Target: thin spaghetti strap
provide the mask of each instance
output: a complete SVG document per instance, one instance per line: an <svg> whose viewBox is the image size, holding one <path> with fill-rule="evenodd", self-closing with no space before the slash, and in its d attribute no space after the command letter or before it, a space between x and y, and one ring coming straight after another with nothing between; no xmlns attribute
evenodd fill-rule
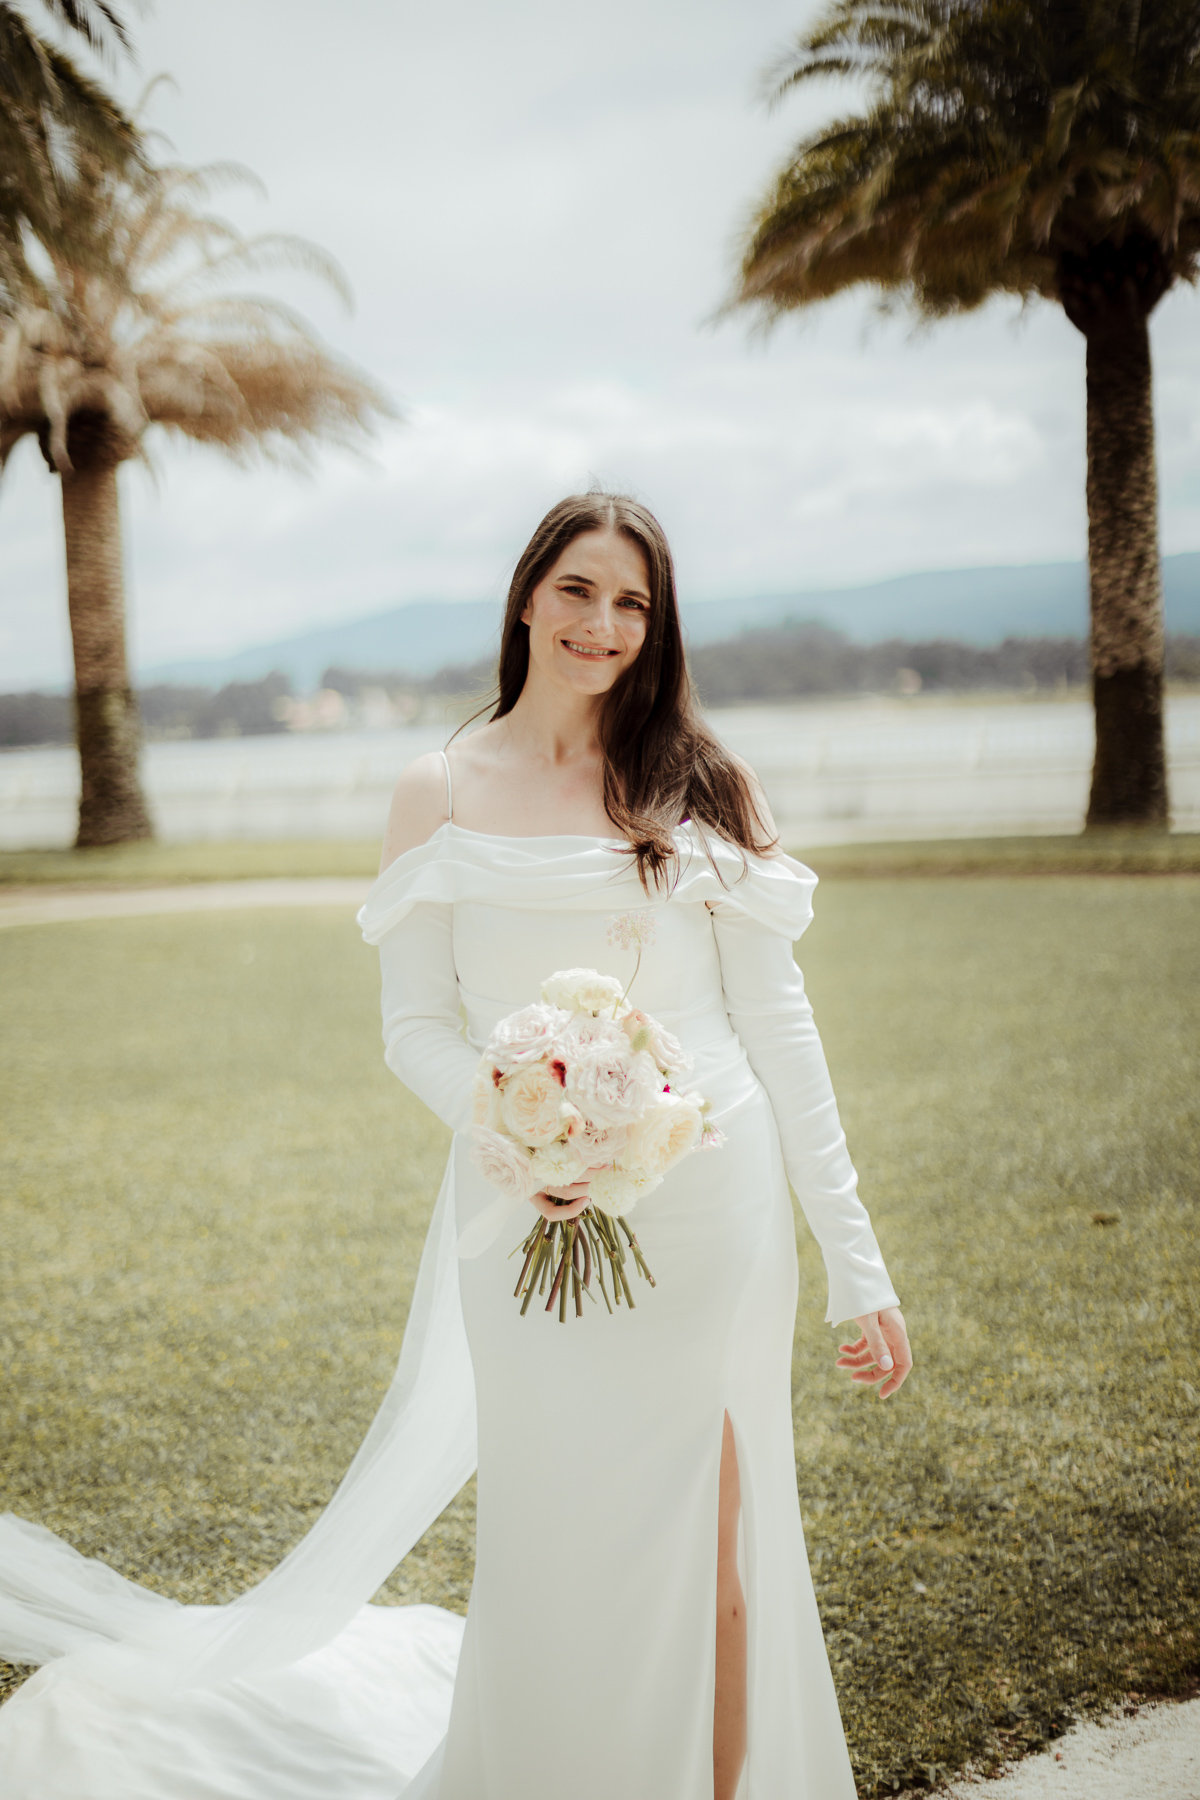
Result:
<svg viewBox="0 0 1200 1800"><path fill-rule="evenodd" d="M441 756L445 772L447 816L448 822L453 820L453 807L452 784L449 760L444 748L437 753Z"/></svg>

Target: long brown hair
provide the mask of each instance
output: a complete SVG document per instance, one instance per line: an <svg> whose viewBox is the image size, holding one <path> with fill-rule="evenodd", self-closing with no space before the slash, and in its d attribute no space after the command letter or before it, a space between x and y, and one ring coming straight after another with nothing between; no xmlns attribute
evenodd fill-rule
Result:
<svg viewBox="0 0 1200 1800"><path fill-rule="evenodd" d="M608 817L635 852L642 883L668 881L677 859L671 832L686 819L695 820L747 851L762 853L778 843L765 827L742 768L701 720L685 657L671 552L661 525L648 509L628 496L594 491L564 498L545 515L518 561L509 590L499 653L498 701L490 717L497 720L512 710L525 684L529 663L529 629L522 619L533 592L571 542L584 533L613 529L640 546L649 576L650 606L646 637L637 658L604 697L600 715L600 739L604 754L603 800Z"/></svg>

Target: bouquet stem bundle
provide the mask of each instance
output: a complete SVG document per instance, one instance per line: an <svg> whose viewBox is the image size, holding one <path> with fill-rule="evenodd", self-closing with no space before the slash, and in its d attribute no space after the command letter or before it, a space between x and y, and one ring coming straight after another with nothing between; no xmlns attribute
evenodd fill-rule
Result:
<svg viewBox="0 0 1200 1800"><path fill-rule="evenodd" d="M557 1304L560 1323L566 1320L569 1299L573 1299L576 1317L582 1316L584 1293L596 1304L591 1282L595 1271L608 1312L623 1301L631 1310L635 1306L626 1272L626 1246L621 1242L623 1233L638 1272L652 1287L656 1285L634 1234L623 1217L614 1218L590 1205L574 1221L562 1222L540 1218L525 1240L517 1247L525 1256L513 1297L522 1297L521 1316L526 1312L536 1291L539 1296L549 1290L545 1311L551 1312ZM606 1260L613 1289L611 1301L605 1279Z"/></svg>

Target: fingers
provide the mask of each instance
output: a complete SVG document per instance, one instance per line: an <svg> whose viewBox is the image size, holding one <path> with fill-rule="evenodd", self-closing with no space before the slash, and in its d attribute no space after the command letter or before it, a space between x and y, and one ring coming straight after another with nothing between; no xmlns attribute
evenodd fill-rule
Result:
<svg viewBox="0 0 1200 1800"><path fill-rule="evenodd" d="M880 1313L860 1316L857 1321L862 1335L854 1342L841 1344L836 1366L846 1370L851 1380L866 1384L881 1383L878 1390L880 1399L890 1398L901 1386L914 1365L903 1318L898 1308L889 1308Z"/></svg>
<svg viewBox="0 0 1200 1800"><path fill-rule="evenodd" d="M888 1375L894 1369L894 1359L880 1323L880 1314L872 1314L858 1320L868 1348L878 1367Z"/></svg>
<svg viewBox="0 0 1200 1800"><path fill-rule="evenodd" d="M537 1211L546 1219L558 1223L569 1222L577 1218L589 1203L589 1196L585 1187L584 1192L571 1201L560 1203L544 1191L531 1196L531 1202Z"/></svg>
<svg viewBox="0 0 1200 1800"><path fill-rule="evenodd" d="M913 1366L913 1359L902 1314L895 1307L880 1315L881 1327L886 1336L894 1357L894 1372L879 1390L880 1398L887 1398L900 1388Z"/></svg>

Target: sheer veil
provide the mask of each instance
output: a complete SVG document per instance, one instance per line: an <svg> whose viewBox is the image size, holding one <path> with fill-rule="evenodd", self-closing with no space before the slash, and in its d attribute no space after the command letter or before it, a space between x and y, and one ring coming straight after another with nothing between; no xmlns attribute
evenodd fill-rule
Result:
<svg viewBox="0 0 1200 1800"><path fill-rule="evenodd" d="M71 1671L95 1685L142 1702L192 1687L225 1684L290 1665L332 1640L373 1595L474 1471L476 1448L474 1381L460 1307L454 1229L454 1154L452 1150L426 1240L396 1374L356 1456L327 1508L283 1561L255 1586L224 1607L181 1606L80 1555L52 1533L7 1514L0 1518L0 1654L15 1662L50 1663L58 1675ZM12 1701L0 1714L0 1753L4 1746L5 1714L17 1710ZM25 1685L33 1691L49 1671Z"/></svg>

